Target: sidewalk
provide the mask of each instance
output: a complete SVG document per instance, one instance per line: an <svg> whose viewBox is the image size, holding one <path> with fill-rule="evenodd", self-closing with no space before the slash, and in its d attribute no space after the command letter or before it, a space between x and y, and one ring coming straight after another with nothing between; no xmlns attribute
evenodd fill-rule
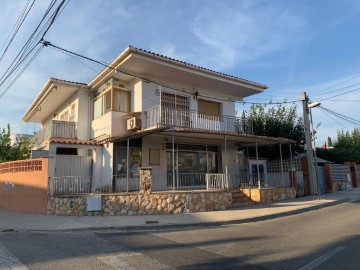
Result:
<svg viewBox="0 0 360 270"><path fill-rule="evenodd" d="M349 201L360 200L360 188L347 191L339 191L334 193L321 195L323 199L319 200L314 196L303 197L298 199L270 204L249 206L247 207L222 211L202 212L189 214L169 215L126 216L110 216L112 217L92 216L75 217L69 216L56 216L36 214L26 214L0 210L0 232L9 230L22 231L35 231L33 230L48 231L79 230L88 229L98 230L107 229L132 230L160 229L162 227L170 228L174 227L202 226L210 226L230 224L237 224L264 220L296 214L331 206Z"/></svg>

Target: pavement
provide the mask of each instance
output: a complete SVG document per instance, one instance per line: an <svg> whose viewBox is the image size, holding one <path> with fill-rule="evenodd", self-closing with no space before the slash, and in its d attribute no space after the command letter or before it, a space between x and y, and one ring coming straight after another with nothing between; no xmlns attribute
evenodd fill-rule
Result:
<svg viewBox="0 0 360 270"><path fill-rule="evenodd" d="M269 204L253 205L235 209L235 208L222 211L200 212L196 213L172 215L155 215L133 216L57 216L41 214L29 214L0 210L0 232L9 231L61 231L84 230L109 230L113 229L126 231L137 230L157 230L161 229L182 228L198 226L218 226L230 224L237 224L261 221L313 211L326 207L348 202L360 201L360 188L356 188L349 190L336 192L322 195L320 200L315 196L310 196Z"/></svg>

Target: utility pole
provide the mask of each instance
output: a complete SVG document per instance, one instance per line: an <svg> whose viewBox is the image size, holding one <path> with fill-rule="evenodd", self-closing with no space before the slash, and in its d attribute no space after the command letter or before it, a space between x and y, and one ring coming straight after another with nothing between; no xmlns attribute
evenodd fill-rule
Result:
<svg viewBox="0 0 360 270"><path fill-rule="evenodd" d="M306 91L301 93L301 98L303 106L304 125L305 131L306 147L306 151L308 166L309 179L310 187L310 195L316 195L317 191L317 186L315 185L314 172L313 147L312 149L312 147L310 129L309 115L308 100L308 96L306 95Z"/></svg>

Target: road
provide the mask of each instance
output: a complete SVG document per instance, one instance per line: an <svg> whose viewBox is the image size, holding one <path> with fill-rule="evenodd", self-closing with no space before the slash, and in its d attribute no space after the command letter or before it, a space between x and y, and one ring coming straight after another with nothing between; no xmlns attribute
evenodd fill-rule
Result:
<svg viewBox="0 0 360 270"><path fill-rule="evenodd" d="M44 232L0 232L0 270L11 269L21 270L32 269L149 269L300 269L360 269L360 201L343 204L297 215L260 222L216 227L189 228L182 230L129 231L102 231Z"/></svg>

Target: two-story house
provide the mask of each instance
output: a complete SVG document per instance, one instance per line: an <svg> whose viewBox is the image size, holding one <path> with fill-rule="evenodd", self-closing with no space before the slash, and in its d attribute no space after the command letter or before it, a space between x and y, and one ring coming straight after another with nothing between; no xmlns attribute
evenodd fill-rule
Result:
<svg viewBox="0 0 360 270"><path fill-rule="evenodd" d="M59 178L69 181L76 177L89 184L84 188L84 182L81 186L82 192L130 191L138 189L138 170L140 166L152 167L154 190L201 188L219 181L225 185L239 183L241 176L239 172L244 161L239 159L238 145L255 146L262 144L289 143L286 139L262 137L252 135L251 120L236 116L235 102L254 94L260 93L266 89L265 85L217 72L129 46L112 63L87 84L66 81L50 78L23 116L22 121L40 123L42 127L33 137L34 150L42 150L47 152L40 152L54 159L50 171L50 177L54 179ZM64 182L59 188L66 189Z"/></svg>

